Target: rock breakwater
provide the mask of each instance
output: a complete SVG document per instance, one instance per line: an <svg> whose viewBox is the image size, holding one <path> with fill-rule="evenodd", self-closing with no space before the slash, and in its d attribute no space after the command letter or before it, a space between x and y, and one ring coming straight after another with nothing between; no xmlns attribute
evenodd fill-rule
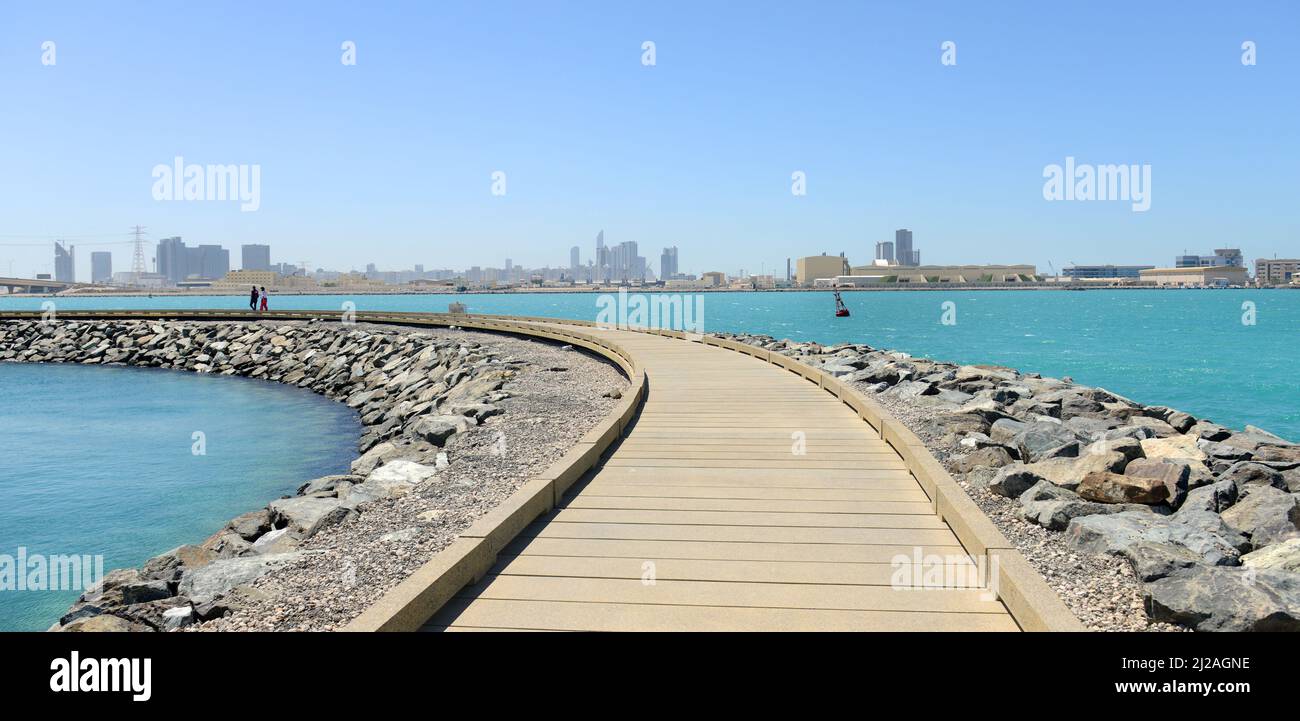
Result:
<svg viewBox="0 0 1300 721"><path fill-rule="evenodd" d="M347 621L453 539L457 532L501 501L529 475L564 453L572 442L608 413L625 382L613 366L568 348L484 333L353 326L312 322L246 323L124 321L0 322L0 361L124 364L243 376L295 385L339 401L356 410L364 427L350 473L303 481L295 494L234 518L204 541L163 552L137 569L114 569L55 624L54 630L171 630L197 626L215 628L333 628Z"/></svg>

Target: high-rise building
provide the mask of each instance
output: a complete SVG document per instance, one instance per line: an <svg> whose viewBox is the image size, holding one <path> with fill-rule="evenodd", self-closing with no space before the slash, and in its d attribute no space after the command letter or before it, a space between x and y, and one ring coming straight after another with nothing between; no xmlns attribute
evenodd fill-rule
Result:
<svg viewBox="0 0 1300 721"><path fill-rule="evenodd" d="M216 244L206 244L193 248L187 247L180 236L162 239L158 244L156 260L158 273L174 284L193 278L216 280L223 278L230 271L229 251Z"/></svg>
<svg viewBox="0 0 1300 721"><path fill-rule="evenodd" d="M55 275L54 280L62 282L75 282L75 248L70 245L65 247L62 241L55 241Z"/></svg>
<svg viewBox="0 0 1300 721"><path fill-rule="evenodd" d="M678 247L665 247L661 255L660 274L660 279L665 280L671 279L679 273L678 258Z"/></svg>
<svg viewBox="0 0 1300 721"><path fill-rule="evenodd" d="M576 271L580 266L580 247L575 245L570 248L570 268Z"/></svg>
<svg viewBox="0 0 1300 721"><path fill-rule="evenodd" d="M112 256L111 252L105 251L96 251L91 253L91 283L109 283L112 279Z"/></svg>
<svg viewBox="0 0 1300 721"><path fill-rule="evenodd" d="M609 282L611 274L610 272L609 251L605 246L603 230L600 230L596 237L594 264L596 279L602 282Z"/></svg>
<svg viewBox="0 0 1300 721"><path fill-rule="evenodd" d="M920 265L920 252L913 249L913 236L912 231L905 229L897 229L894 247L894 255L898 265L907 266L916 266Z"/></svg>
<svg viewBox="0 0 1300 721"><path fill-rule="evenodd" d="M158 243L156 253L156 270L158 274L166 278L170 283L176 283L184 280L186 276L186 249L181 236L160 239Z"/></svg>
<svg viewBox="0 0 1300 721"><path fill-rule="evenodd" d="M241 248L241 267L245 270L267 271L271 270L270 249L269 245L261 244L243 244Z"/></svg>
<svg viewBox="0 0 1300 721"><path fill-rule="evenodd" d="M884 261L889 264L895 263L895 243L890 241L881 241L876 244L875 260Z"/></svg>

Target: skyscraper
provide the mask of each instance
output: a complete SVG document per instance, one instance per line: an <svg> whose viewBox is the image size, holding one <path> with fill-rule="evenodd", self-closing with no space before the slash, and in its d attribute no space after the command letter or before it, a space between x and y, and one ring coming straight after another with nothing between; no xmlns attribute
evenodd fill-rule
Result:
<svg viewBox="0 0 1300 721"><path fill-rule="evenodd" d="M897 229L894 250L896 260L899 265L908 266L916 266L920 264L920 252L913 250L913 242L912 231L905 229Z"/></svg>
<svg viewBox="0 0 1300 721"><path fill-rule="evenodd" d="M608 282L610 279L610 263L609 252L605 245L603 230L597 233L596 240L595 255L594 259L596 279L602 282Z"/></svg>
<svg viewBox="0 0 1300 721"><path fill-rule="evenodd" d="M875 259L888 262L892 265L895 261L895 242L883 241L876 244Z"/></svg>
<svg viewBox="0 0 1300 721"><path fill-rule="evenodd" d="M162 239L157 245L157 272L167 278L173 284L182 282L191 277L212 280L223 278L230 271L229 251L216 244L206 244L193 248L187 247L180 236Z"/></svg>
<svg viewBox="0 0 1300 721"><path fill-rule="evenodd" d="M243 270L271 271L270 249L269 245L261 244L243 244L241 248L241 266Z"/></svg>
<svg viewBox="0 0 1300 721"><path fill-rule="evenodd" d="M912 239L912 234L910 230L904 229L897 229L895 236L895 256L899 264L904 266L911 265Z"/></svg>
<svg viewBox="0 0 1300 721"><path fill-rule="evenodd" d="M70 283L75 282L75 248L70 245L65 248L62 241L55 241L55 280Z"/></svg>
<svg viewBox="0 0 1300 721"><path fill-rule="evenodd" d="M679 273L678 258L678 250L677 246L665 247L661 255L660 276L660 280L667 280L672 278Z"/></svg>
<svg viewBox="0 0 1300 721"><path fill-rule="evenodd" d="M91 264L92 268L91 279L91 283L107 283L111 281L112 277L112 256L111 252L105 251L96 251L91 253Z"/></svg>
<svg viewBox="0 0 1300 721"><path fill-rule="evenodd" d="M580 247L575 245L570 248L570 269L576 271L580 266Z"/></svg>

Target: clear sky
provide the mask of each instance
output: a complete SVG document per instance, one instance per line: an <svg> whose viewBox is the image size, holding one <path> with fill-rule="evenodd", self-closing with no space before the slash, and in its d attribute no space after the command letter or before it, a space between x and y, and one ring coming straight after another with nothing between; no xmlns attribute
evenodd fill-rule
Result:
<svg viewBox="0 0 1300 721"><path fill-rule="evenodd" d="M875 242L910 227L926 263L1031 262L1043 267L1094 262L1169 264L1175 254L1239 245L1248 257L1300 256L1300 2L1273 2L651 2L85 2L5 3L0 28L0 275L52 272L52 238L67 237L78 246L78 277L88 279L90 250L113 249L115 270L129 270L130 246L116 244L133 224L146 225L152 239L173 235L231 248L235 266L241 243L271 243L273 259L346 270L374 262L383 269L484 265L567 266L569 246L580 244L584 263L601 228L608 243L636 240L655 269L662 246L679 245L682 271L783 271L786 257L845 251L854 262L868 262ZM1128 202L1046 202L1043 169L1068 157L1083 163L1151 164L1151 210L1135 214ZM177 157L199 164L258 164L261 174L260 209L243 213L235 202L154 201L152 169ZM792 172L807 173L807 196L791 194ZM493 171L506 173L506 195L491 194ZM956 43L956 65L941 64L944 41ZM1245 41L1256 43L1256 66L1241 64ZM655 42L655 66L642 65L643 41ZM356 65L342 64L344 41L356 42ZM55 65L42 65L44 41L55 42Z"/></svg>

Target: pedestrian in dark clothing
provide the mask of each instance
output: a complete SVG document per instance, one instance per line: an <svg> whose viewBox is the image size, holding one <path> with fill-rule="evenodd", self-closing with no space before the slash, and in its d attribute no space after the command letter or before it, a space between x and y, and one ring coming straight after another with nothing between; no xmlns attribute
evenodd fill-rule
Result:
<svg viewBox="0 0 1300 721"><path fill-rule="evenodd" d="M252 286L249 302L250 309L256 311L259 299L259 292L257 286Z"/></svg>

